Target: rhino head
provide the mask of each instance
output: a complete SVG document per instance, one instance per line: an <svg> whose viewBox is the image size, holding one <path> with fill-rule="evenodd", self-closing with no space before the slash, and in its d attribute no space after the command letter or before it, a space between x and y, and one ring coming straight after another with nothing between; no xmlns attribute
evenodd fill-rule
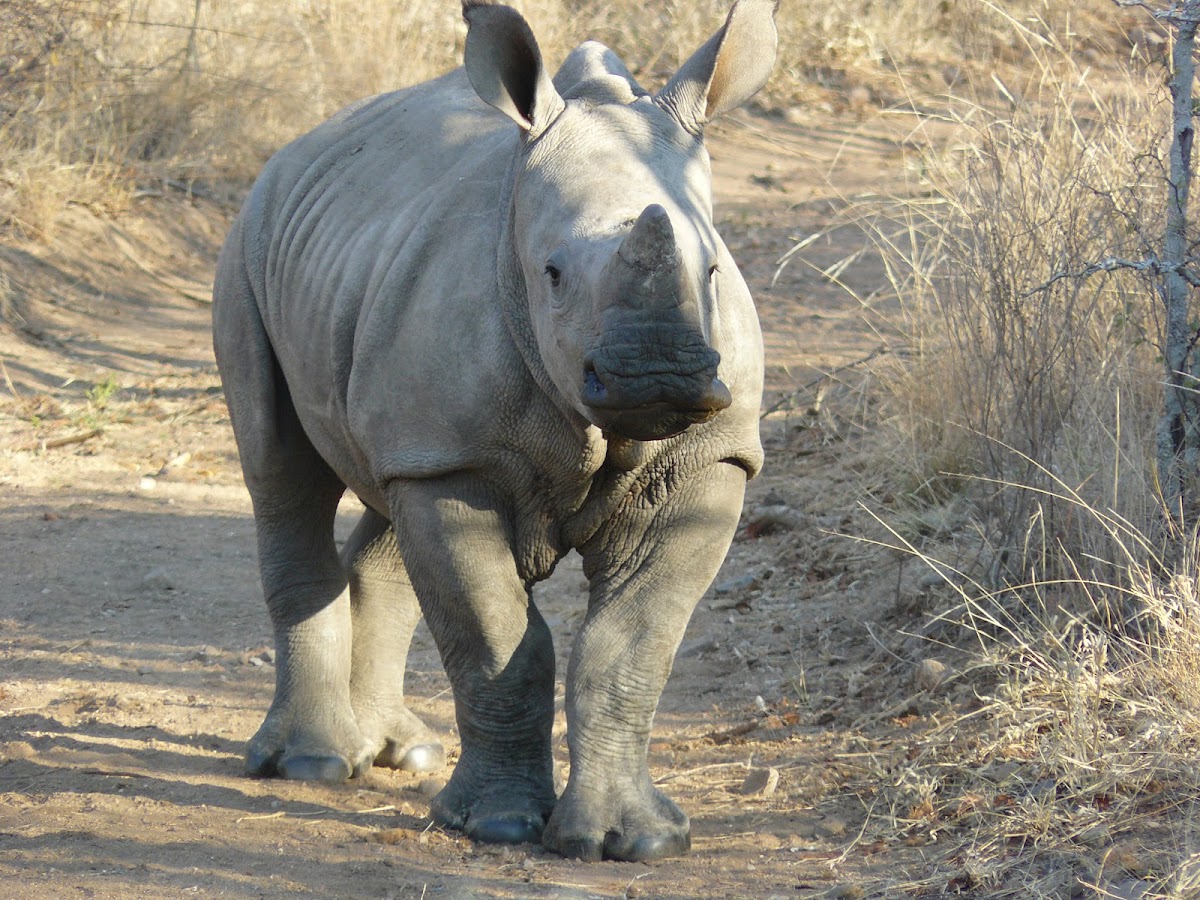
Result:
<svg viewBox="0 0 1200 900"><path fill-rule="evenodd" d="M511 198L500 266L524 302L514 324L519 343L532 337L538 366L563 402L608 435L639 441L662 440L719 415L733 400L721 357L723 301L749 300L746 286L713 225L709 159L702 139L706 121L747 101L766 81L775 57L774 0L739 0L723 25L654 96L642 89L610 50L591 42L573 52L552 81L543 66L540 50L525 19L508 7L466 0L463 13L470 24L463 63L479 97L514 120L523 134L511 175Z"/></svg>

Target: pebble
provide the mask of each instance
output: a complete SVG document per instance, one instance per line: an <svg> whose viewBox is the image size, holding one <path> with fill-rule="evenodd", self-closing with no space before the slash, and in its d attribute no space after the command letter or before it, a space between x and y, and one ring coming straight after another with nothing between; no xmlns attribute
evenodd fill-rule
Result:
<svg viewBox="0 0 1200 900"><path fill-rule="evenodd" d="M157 483L156 479L151 476L143 476L139 482L139 488L144 491L151 491L156 487Z"/></svg>
<svg viewBox="0 0 1200 900"><path fill-rule="evenodd" d="M1082 843L1088 846L1097 847L1105 846L1111 842L1112 835L1111 828L1107 825L1103 823L1097 823L1086 828L1078 835L1077 840Z"/></svg>
<svg viewBox="0 0 1200 900"><path fill-rule="evenodd" d="M724 582L716 587L714 590L717 595L725 595L752 588L757 586L758 580L756 576L747 574Z"/></svg>
<svg viewBox="0 0 1200 900"><path fill-rule="evenodd" d="M930 659L924 659L916 665L913 675L913 683L917 690L932 693L941 685L947 675L947 667L938 660Z"/></svg>
<svg viewBox="0 0 1200 900"><path fill-rule="evenodd" d="M773 767L753 768L747 775L739 791L744 795L760 795L764 797L771 797L775 792L779 782L779 771Z"/></svg>
<svg viewBox="0 0 1200 900"><path fill-rule="evenodd" d="M786 505L761 507L752 514L749 521L749 526L756 534L760 535L800 529L805 523L804 516Z"/></svg>
<svg viewBox="0 0 1200 900"><path fill-rule="evenodd" d="M158 567L148 572L142 579L143 587L154 590L174 590L175 586L174 581L164 568Z"/></svg>
<svg viewBox="0 0 1200 900"><path fill-rule="evenodd" d="M825 837L842 837L847 833L848 826L845 820L835 816L831 816L822 820L816 827L815 832L818 836Z"/></svg>
<svg viewBox="0 0 1200 900"><path fill-rule="evenodd" d="M707 652L718 649L720 645L718 640L714 636L710 635L688 643L682 646L678 653L679 658L688 658L700 655Z"/></svg>

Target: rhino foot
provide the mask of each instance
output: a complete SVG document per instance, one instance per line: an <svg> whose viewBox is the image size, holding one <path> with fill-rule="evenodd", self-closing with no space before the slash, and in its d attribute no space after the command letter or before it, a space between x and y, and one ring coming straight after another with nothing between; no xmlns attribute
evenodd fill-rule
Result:
<svg viewBox="0 0 1200 900"><path fill-rule="evenodd" d="M439 770L445 766L445 751L443 746L421 720L406 709L402 709L391 726L383 730L383 734L370 743L381 748L374 758L374 765L415 773L425 773ZM364 730L371 734L369 726L364 726Z"/></svg>
<svg viewBox="0 0 1200 900"><path fill-rule="evenodd" d="M258 777L280 777L293 780L339 783L364 774L370 767L374 755L356 728L346 725L341 728L298 725L282 727L283 716L271 713L248 746L245 766L247 774Z"/></svg>
<svg viewBox="0 0 1200 900"><path fill-rule="evenodd" d="M677 805L652 786L648 780L642 790L615 790L591 793L568 787L551 817L543 835L543 843L547 848L564 856L589 861L611 860L628 861L651 861L687 853L690 848L690 824L688 818Z"/></svg>
<svg viewBox="0 0 1200 900"><path fill-rule="evenodd" d="M314 781L329 783L339 783L364 774L371 764L369 756L363 757L354 762L338 753L304 752L293 753L277 751L273 752L253 748L246 754L246 774L257 777L280 777L291 780Z"/></svg>
<svg viewBox="0 0 1200 900"><path fill-rule="evenodd" d="M529 781L515 780L489 783L486 795L472 802L453 777L451 781L431 802L431 817L441 826L461 831L472 840L489 843L519 843L540 841L554 802L552 792L541 791L531 792Z"/></svg>

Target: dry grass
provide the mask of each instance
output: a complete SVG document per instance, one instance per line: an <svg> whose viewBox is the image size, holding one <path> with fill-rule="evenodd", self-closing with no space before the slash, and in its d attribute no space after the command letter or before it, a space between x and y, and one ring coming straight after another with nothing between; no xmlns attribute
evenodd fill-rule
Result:
<svg viewBox="0 0 1200 900"><path fill-rule="evenodd" d="M253 0L7 0L0 8L0 223L34 235L48 235L66 202L86 203L102 211L120 211L137 187L248 180L271 151L353 99L423 80L459 64L463 32L455 1L431 5L333 0L273 5ZM905 73L909 84L941 89L965 71L1025 57L1026 48L1007 25L1007 9L1038 31L1069 33L1081 52L1112 54L1113 23L1083 31L1077 22L1112 20L1104 0L1065 5L1052 0L1009 0L995 5L977 0L854 0L840 4L785 3L778 16L782 42L778 70L763 99L767 103L834 102L848 87L866 85L880 103L894 99L895 72ZM657 85L716 28L728 6L724 0L646 4L625 0L530 0L517 4L532 22L552 66L585 36L603 40L623 55L647 85Z"/></svg>
<svg viewBox="0 0 1200 900"><path fill-rule="evenodd" d="M1152 460L1162 381L1158 304L1153 284L1103 261L1142 258L1157 247L1164 223L1165 143L1171 115L1160 68L1135 66L1099 77L1065 39L1015 18L1009 24L1030 51L1024 77L998 69L962 84L911 160L914 183L910 196L856 213L871 222L901 311L895 325L906 347L887 372L890 448L885 463L906 509L888 523L890 545L944 573L947 547L925 544L919 521L952 504L972 523L955 537L954 558L974 543L976 561L952 579L959 585L927 627L957 659L972 698L923 734L903 760L879 767L884 784L867 837L930 845L928 870L898 888L910 893L1023 898L1200 896L1200 691L1200 547L1195 534L1180 534L1163 523Z"/></svg>
<svg viewBox="0 0 1200 900"><path fill-rule="evenodd" d="M1106 78L1103 95L1076 58L1057 49L1035 54L1040 70L1021 90L1022 103L1008 102L1015 89L990 82L969 96L955 99L928 148L912 159L913 194L877 212L873 225L901 311L895 323L912 355L889 379L900 458L888 461L907 473L906 493L916 505L942 502L984 478L989 486L975 492L986 537L991 580L1024 579L1032 568L1045 577L1070 577L1071 571L1053 568L1056 557L1110 556L1107 538L1094 545L1095 529L1047 490L1051 476L1071 485L1089 503L1147 525L1156 518L1156 499L1149 457L1160 395L1154 286L1130 271L1101 266L1112 258L1139 260L1153 247L1163 214L1164 92L1147 76L1128 72L1123 86Z"/></svg>

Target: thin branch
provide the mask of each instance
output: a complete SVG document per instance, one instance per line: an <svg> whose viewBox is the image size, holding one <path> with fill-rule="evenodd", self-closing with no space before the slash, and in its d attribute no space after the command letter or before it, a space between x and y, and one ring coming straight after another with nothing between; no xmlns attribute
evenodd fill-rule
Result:
<svg viewBox="0 0 1200 900"><path fill-rule="evenodd" d="M1045 290L1060 280L1069 279L1084 279L1100 272L1110 272L1120 270L1129 270L1157 275L1169 273L1178 275L1193 287L1200 287L1200 273L1184 264L1170 265L1164 263L1152 256L1142 260L1130 260L1110 256L1089 265L1078 271L1065 271L1056 273L1043 283L1020 294L1020 298L1027 298Z"/></svg>

